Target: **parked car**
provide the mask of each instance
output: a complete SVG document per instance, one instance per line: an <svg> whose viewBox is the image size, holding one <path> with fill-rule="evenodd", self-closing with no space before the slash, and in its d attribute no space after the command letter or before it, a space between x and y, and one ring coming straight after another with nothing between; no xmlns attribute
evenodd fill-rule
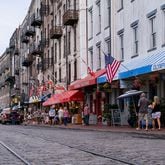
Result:
<svg viewBox="0 0 165 165"><path fill-rule="evenodd" d="M10 115L11 111L11 108L4 108L0 114L0 120L2 124L11 123L11 119Z"/></svg>
<svg viewBox="0 0 165 165"><path fill-rule="evenodd" d="M11 110L11 108L4 108L0 114L0 122L3 124L20 124L21 122L21 118L19 112L15 110Z"/></svg>
<svg viewBox="0 0 165 165"><path fill-rule="evenodd" d="M11 111L10 116L11 124L15 125L16 124L20 124L21 122L21 118L20 114L16 111Z"/></svg>

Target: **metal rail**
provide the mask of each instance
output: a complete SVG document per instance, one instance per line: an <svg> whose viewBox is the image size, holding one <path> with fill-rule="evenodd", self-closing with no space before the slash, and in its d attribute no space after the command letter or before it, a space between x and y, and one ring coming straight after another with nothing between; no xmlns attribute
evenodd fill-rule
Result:
<svg viewBox="0 0 165 165"><path fill-rule="evenodd" d="M4 142L0 141L0 144L8 150L9 152L20 160L26 165L32 165L27 161L21 156L14 151L5 144Z"/></svg>
<svg viewBox="0 0 165 165"><path fill-rule="evenodd" d="M124 160L114 157L106 155L100 153L94 152L90 150L79 147L77 147L63 143L59 142L60 141L53 140L46 138L40 137L42 136L37 136L31 135L27 133L22 133L24 132L16 131L19 133L23 134L27 136L29 136L33 138L39 138L45 141L51 142L52 143L56 143L60 145L75 149L80 151L88 153L102 158L106 158L110 160L111 160L125 164L130 165L135 165L135 163L130 161Z"/></svg>

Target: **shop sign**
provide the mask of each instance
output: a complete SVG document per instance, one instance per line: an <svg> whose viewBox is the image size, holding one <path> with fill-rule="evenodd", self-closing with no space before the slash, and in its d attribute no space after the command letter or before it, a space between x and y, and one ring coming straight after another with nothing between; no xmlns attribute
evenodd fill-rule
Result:
<svg viewBox="0 0 165 165"><path fill-rule="evenodd" d="M151 71L156 71L165 69L165 62L163 63L153 64L151 68Z"/></svg>

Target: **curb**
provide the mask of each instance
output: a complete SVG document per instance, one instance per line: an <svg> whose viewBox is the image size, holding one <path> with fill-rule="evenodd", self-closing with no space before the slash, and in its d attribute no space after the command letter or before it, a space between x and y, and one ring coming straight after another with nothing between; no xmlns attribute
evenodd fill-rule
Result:
<svg viewBox="0 0 165 165"><path fill-rule="evenodd" d="M54 126L46 125L29 124L23 126L42 127L48 128L63 129L74 130L89 131L106 132L112 133L116 133L125 134L123 133L131 134L140 135L149 136L155 138L161 139L165 139L165 132L164 128L162 131L152 131L148 130L150 131L141 130L137 131L137 130L133 128L129 128L129 130L127 130L127 128L120 127L116 127L110 128L112 127L107 128L99 127L101 128L96 128L88 126L80 126L82 125L74 126L72 128L72 125L66 126L52 125Z"/></svg>

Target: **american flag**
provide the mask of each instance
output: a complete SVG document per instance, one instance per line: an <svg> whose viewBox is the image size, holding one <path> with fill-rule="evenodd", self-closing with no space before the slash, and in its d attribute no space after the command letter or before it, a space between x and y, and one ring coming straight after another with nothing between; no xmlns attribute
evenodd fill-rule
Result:
<svg viewBox="0 0 165 165"><path fill-rule="evenodd" d="M121 63L122 62L118 61L111 56L112 55L106 55L105 53L105 57L106 71L107 79L109 82L110 83L111 83L119 67Z"/></svg>

